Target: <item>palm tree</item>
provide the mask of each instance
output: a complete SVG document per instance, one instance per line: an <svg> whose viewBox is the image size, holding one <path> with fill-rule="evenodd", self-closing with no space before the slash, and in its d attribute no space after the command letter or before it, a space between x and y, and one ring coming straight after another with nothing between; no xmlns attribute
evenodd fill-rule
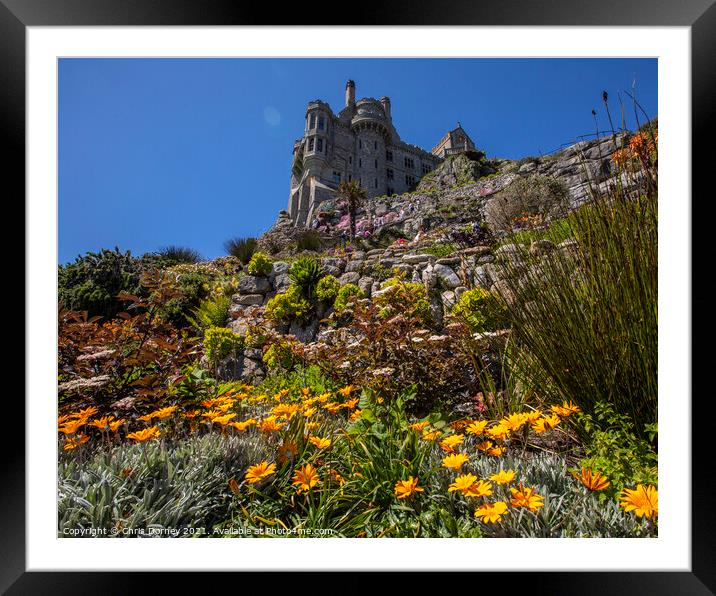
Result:
<svg viewBox="0 0 716 596"><path fill-rule="evenodd" d="M349 182L345 181L341 182L338 188L338 192L339 196L347 201L349 218L350 232L350 238L352 242L355 238L356 226L356 214L359 203L367 197L366 191L359 185L357 181L354 180Z"/></svg>

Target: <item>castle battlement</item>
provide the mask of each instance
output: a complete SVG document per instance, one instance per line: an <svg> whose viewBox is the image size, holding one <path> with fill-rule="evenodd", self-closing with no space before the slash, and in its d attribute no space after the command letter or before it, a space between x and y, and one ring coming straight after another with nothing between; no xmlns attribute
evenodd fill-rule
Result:
<svg viewBox="0 0 716 596"><path fill-rule="evenodd" d="M446 155L462 150L473 150L475 145L461 126L447 133L432 151L402 141L392 122L391 102L388 97L355 99L355 82L350 80L346 83L344 108L336 115L327 103L319 99L311 100L307 105L304 136L294 142L290 194L287 209L295 225L304 226L310 223L313 213L320 202L334 197L339 184L343 181L357 180L370 198L383 195L400 194L411 191L423 176L434 169Z"/></svg>

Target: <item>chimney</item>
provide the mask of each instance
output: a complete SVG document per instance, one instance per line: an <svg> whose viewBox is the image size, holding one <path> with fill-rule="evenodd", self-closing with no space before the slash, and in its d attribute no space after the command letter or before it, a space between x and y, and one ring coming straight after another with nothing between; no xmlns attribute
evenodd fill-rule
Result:
<svg viewBox="0 0 716 596"><path fill-rule="evenodd" d="M352 108L355 104L355 82L352 80L348 80L346 84L345 97L345 103L346 107L350 107Z"/></svg>
<svg viewBox="0 0 716 596"><path fill-rule="evenodd" d="M385 96L380 99L381 103L385 113L387 119L390 120L391 118L391 105L390 98Z"/></svg>

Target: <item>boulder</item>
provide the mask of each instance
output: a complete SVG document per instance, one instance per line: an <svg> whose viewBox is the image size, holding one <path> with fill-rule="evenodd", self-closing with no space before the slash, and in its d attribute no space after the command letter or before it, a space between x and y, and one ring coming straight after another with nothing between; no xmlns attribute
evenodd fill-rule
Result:
<svg viewBox="0 0 716 596"><path fill-rule="evenodd" d="M232 296L232 302L237 305L250 306L252 305L259 306L263 303L264 298L264 294L242 294Z"/></svg>
<svg viewBox="0 0 716 596"><path fill-rule="evenodd" d="M264 294L271 289L271 285L267 277L246 275L241 277L238 284L238 290L240 294Z"/></svg>
<svg viewBox="0 0 716 596"><path fill-rule="evenodd" d="M436 263L433 267L433 271L440 281L449 289L453 289L461 285L461 280L453 270L453 269L446 265Z"/></svg>
<svg viewBox="0 0 716 596"><path fill-rule="evenodd" d="M355 272L347 272L340 276L339 281L343 285L350 283L355 284L359 281L360 277L359 273Z"/></svg>
<svg viewBox="0 0 716 596"><path fill-rule="evenodd" d="M374 278L365 276L367 277L361 277L358 281L358 286L366 295L366 296L370 297L372 293L372 289L374 282Z"/></svg>

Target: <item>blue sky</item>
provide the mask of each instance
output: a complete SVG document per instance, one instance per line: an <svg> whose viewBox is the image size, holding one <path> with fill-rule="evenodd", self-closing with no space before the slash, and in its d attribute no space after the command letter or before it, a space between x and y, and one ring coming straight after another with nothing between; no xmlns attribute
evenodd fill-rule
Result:
<svg viewBox="0 0 716 596"><path fill-rule="evenodd" d="M591 109L597 110L600 129L608 125L600 94L608 90L613 119L619 120L618 92L625 99L627 128L634 128L634 114L629 98L622 92L635 89L639 100L650 117L657 115L657 59L61 59L59 65L59 263L65 263L86 252L117 246L138 255L171 244L193 247L209 259L224 254L223 241L236 236L257 236L268 229L288 200L292 143L302 135L306 103L313 99L324 99L337 112L343 107L345 80L355 79L358 98L390 96L394 123L403 140L430 149L458 120L487 155L514 158L551 152L578 136L596 131Z"/></svg>

